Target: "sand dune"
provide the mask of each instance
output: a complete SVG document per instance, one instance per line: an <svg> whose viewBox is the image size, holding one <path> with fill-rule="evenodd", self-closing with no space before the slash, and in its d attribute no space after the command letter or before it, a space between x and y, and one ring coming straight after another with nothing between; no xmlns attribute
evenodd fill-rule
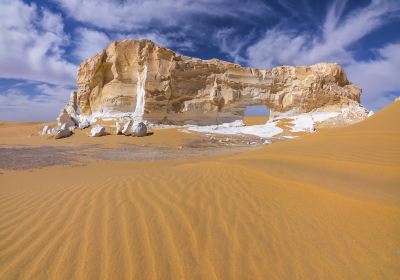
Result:
<svg viewBox="0 0 400 280"><path fill-rule="evenodd" d="M400 103L391 105L364 122L348 127L326 130L297 139L273 144L256 150L234 155L191 160L126 162L107 161L93 162L85 166L53 167L23 171L1 171L0 180L0 279L400 279L400 128L398 121L400 114Z"/></svg>

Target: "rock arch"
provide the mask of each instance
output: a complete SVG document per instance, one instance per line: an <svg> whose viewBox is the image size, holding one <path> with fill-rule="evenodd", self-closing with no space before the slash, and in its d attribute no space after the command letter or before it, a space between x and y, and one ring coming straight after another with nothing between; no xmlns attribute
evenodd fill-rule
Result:
<svg viewBox="0 0 400 280"><path fill-rule="evenodd" d="M93 57L83 61L78 70L78 104L82 115L88 117L94 114L110 117L135 112L138 79L131 79L141 69L146 68L144 119L156 123L182 124L186 123L209 124L232 121L241 118L246 105L266 105L270 110L270 116L274 118L285 114L292 115L318 110L329 111L345 108L351 106L360 106L361 89L350 83L340 65L323 63L310 66L281 66L266 70L242 67L236 64L218 60L202 60L181 55L159 46L148 40L125 40L114 42Z"/></svg>

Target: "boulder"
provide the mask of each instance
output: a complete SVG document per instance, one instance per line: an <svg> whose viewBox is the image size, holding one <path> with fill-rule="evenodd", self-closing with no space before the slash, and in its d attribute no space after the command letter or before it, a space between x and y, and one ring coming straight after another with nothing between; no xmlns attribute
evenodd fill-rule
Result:
<svg viewBox="0 0 400 280"><path fill-rule="evenodd" d="M126 135L127 136L131 135L132 133L132 127L134 123L134 121L132 120L127 120L124 125L122 130L122 134Z"/></svg>
<svg viewBox="0 0 400 280"><path fill-rule="evenodd" d="M66 110L67 109L63 109L60 113L57 119L58 125L61 126L65 124L67 127L71 127L71 126L75 127L76 125L75 121L73 120Z"/></svg>
<svg viewBox="0 0 400 280"><path fill-rule="evenodd" d="M142 122L138 123L134 128L134 132L133 130L132 136L139 137L147 136L147 126Z"/></svg>
<svg viewBox="0 0 400 280"><path fill-rule="evenodd" d="M93 137L100 137L106 135L105 127L104 127L100 125L97 125L93 127L90 132L90 136Z"/></svg>
<svg viewBox="0 0 400 280"><path fill-rule="evenodd" d="M84 129L89 127L90 126L90 122L86 119L83 119L83 120L79 122L79 126L77 126L81 129Z"/></svg>
<svg viewBox="0 0 400 280"><path fill-rule="evenodd" d="M44 126L42 131L41 134L42 135L44 136L45 135L51 134L52 130L47 124L46 126Z"/></svg>
<svg viewBox="0 0 400 280"><path fill-rule="evenodd" d="M122 134L123 126L122 127L119 121L117 121L115 126L116 128L116 135L120 135Z"/></svg>
<svg viewBox="0 0 400 280"><path fill-rule="evenodd" d="M55 139L59 139L68 137L72 135L72 132L66 124L62 124L64 125L58 126L52 130L52 134L53 134Z"/></svg>

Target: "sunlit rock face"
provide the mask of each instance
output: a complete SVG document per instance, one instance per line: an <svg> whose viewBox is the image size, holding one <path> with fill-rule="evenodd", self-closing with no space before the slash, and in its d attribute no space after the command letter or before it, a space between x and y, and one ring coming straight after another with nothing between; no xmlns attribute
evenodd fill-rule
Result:
<svg viewBox="0 0 400 280"><path fill-rule="evenodd" d="M262 104L268 106L272 118L284 115L295 115L312 111L331 111L360 105L361 89L350 83L340 65L323 63L310 66L281 66L266 70L242 67L238 65L218 60L202 60L181 55L170 50L159 46L148 40L125 40L114 42L93 57L86 60L78 67L78 105L82 116L118 117L122 114L130 114L137 119L158 123L184 124L185 123L212 124L236 120L241 118L246 106Z"/></svg>

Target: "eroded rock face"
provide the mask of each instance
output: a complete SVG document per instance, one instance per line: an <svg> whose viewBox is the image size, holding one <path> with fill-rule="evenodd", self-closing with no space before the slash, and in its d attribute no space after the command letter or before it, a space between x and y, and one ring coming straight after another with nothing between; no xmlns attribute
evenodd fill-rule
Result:
<svg viewBox="0 0 400 280"><path fill-rule="evenodd" d="M124 114L129 114L137 121L145 120L156 123L182 124L187 123L207 124L231 121L241 118L247 105L266 105L270 110L271 117L300 114L315 110L330 111L360 104L361 89L350 83L340 65L323 63L310 66L281 66L266 70L242 67L238 65L218 60L202 60L181 55L159 46L148 40L125 40L112 43L93 57L84 61L79 67L77 101L81 114L85 117L119 117Z"/></svg>

